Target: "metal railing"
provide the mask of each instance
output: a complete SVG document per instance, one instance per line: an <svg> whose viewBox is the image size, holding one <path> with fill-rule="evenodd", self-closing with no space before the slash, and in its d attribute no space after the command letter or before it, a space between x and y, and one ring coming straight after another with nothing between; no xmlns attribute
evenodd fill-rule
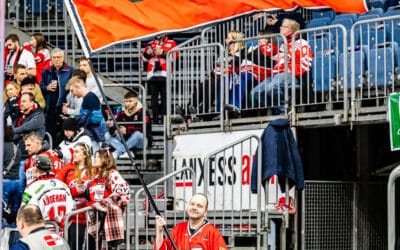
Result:
<svg viewBox="0 0 400 250"><path fill-rule="evenodd" d="M387 220L388 246L388 250L394 250L396 245L396 201L396 181L400 176L400 166L397 166L396 168L392 170L389 176L389 178L387 186Z"/></svg>
<svg viewBox="0 0 400 250"><path fill-rule="evenodd" d="M153 193L155 197L156 204L158 204L160 212L164 212L164 215L169 225L173 225L177 224L179 218L185 220L186 217L185 210L176 209L176 201L174 197L172 207L167 207L166 203L168 190L172 186L176 186L176 180L172 179L180 174L184 177L180 181L183 183L195 183L196 177L196 173L191 167L186 167L168 174L161 178L147 185L148 188L153 190ZM147 199L143 187L135 192L134 201L128 204L128 211L131 211L133 205L133 213L134 243L135 249L145 248L146 249L152 249L152 241L155 235L155 226L154 217L147 206ZM184 195L190 197L196 193L196 184L189 186L183 185L181 190ZM127 230L127 239L131 238L131 231ZM128 216L127 224L130 225L130 216ZM130 249L130 241L127 244L127 249ZM189 174L190 178L186 178L187 174ZM162 202L157 203L157 199ZM187 204L181 204L185 207ZM145 202L144 206L141 205ZM160 193L162 194L160 198Z"/></svg>

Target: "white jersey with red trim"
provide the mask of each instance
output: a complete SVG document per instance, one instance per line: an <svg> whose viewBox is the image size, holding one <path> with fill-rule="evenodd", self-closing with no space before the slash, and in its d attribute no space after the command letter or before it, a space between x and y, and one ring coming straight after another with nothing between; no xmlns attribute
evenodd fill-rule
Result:
<svg viewBox="0 0 400 250"><path fill-rule="evenodd" d="M55 179L54 175L48 175L46 176L40 176L37 180L33 182L25 189L21 205L28 204L35 204L40 208L45 220L55 221L57 223L63 228L63 219L66 214L72 211L74 202L68 186L60 180Z"/></svg>

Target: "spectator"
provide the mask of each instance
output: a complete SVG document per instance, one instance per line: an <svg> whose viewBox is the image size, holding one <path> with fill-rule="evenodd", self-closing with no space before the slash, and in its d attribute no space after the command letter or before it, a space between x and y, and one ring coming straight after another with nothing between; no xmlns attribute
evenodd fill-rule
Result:
<svg viewBox="0 0 400 250"><path fill-rule="evenodd" d="M243 86L238 79L239 72L241 61L246 58L246 53L245 44L244 40L243 33L239 31L231 30L228 34L225 40L226 45L228 54L228 68L226 72L221 72L222 67L224 66L220 65L213 71L219 75L228 74L228 80L229 84L228 88L229 92L229 104L231 104L238 108L242 107L241 106L241 98L235 98L235 95L244 94L247 92L245 90L246 86L244 82ZM224 83L223 79L219 79L217 88L216 105L216 111L219 112L220 111L221 103L220 96L221 98L221 91L220 84ZM223 90L227 89L224 86Z"/></svg>
<svg viewBox="0 0 400 250"><path fill-rule="evenodd" d="M71 89L70 82L68 82L66 86L66 90L70 91L69 92L66 98L66 104L65 102L62 108L62 113L67 116L72 117L78 116L80 113L80 111L82 103L82 97L77 97L73 95L73 91ZM85 72L82 70L78 69L74 71L72 76L74 77L75 76L82 81L86 83L87 76Z"/></svg>
<svg viewBox="0 0 400 250"><path fill-rule="evenodd" d="M274 114L281 114L285 112L285 100L284 96L285 90L285 83L287 82L290 89L292 78L292 74L294 74L296 78L296 82L292 84L298 85L298 78L311 69L313 55L308 42L298 36L293 37L294 33L300 28L300 24L292 19L284 18L280 30L280 34L286 37L287 41L287 53L284 52L285 48L282 46L277 56L276 55L275 65L272 72L272 76L266 79L250 91L250 96L253 107L268 105L267 106L274 106ZM288 58L287 69L285 67L286 54ZM295 64L295 71L292 73L292 65ZM295 58L292 58L293 51L295 54ZM293 39L295 40L293 49Z"/></svg>
<svg viewBox="0 0 400 250"><path fill-rule="evenodd" d="M80 209L86 206L87 199L86 198L86 187L88 183L92 178L91 161L91 152L89 146L81 142L75 144L73 152L73 162L67 164L57 173L56 178L62 181L68 185L71 191L72 196L74 200L74 209ZM87 222L85 213L81 213L76 216L72 216L70 219L71 224L68 230L68 241L71 249L83 249L85 239ZM95 246L94 239L93 237L89 237L89 246L93 246ZM92 247L88 249L93 249Z"/></svg>
<svg viewBox="0 0 400 250"><path fill-rule="evenodd" d="M21 64L18 64L14 66L13 71L13 78L16 83L20 85L21 85L22 80L26 78L28 75L27 71L26 66Z"/></svg>
<svg viewBox="0 0 400 250"><path fill-rule="evenodd" d="M85 72L87 77L86 78L86 84L89 90L90 91L94 93L99 99L100 103L103 103L103 97L100 90L93 73L90 64L89 59L83 56L83 57L80 58L79 63L79 69ZM101 89L103 86L103 81L99 78L97 78L99 82Z"/></svg>
<svg viewBox="0 0 400 250"><path fill-rule="evenodd" d="M55 233L48 230L45 226L45 218L43 217L41 209L37 205L29 204L21 207L18 213L17 218L17 222L18 230L22 238L15 243L11 248L11 250L31 250L35 249L48 250L46 249L69 250L70 248L67 242L60 236Z"/></svg>
<svg viewBox="0 0 400 250"><path fill-rule="evenodd" d="M39 108L35 102L34 97L31 93L25 93L21 94L20 103L20 108L21 116L15 122L13 125L14 139L22 153L22 159L25 160L28 155L25 149L25 144L23 138L23 136L27 134L32 132L36 132L43 138L45 134L44 125L45 127L45 117L42 110Z"/></svg>
<svg viewBox="0 0 400 250"><path fill-rule="evenodd" d="M44 69L42 75L42 80L40 83L40 87L44 96L46 101L46 105L45 112L47 116L46 130L50 133L53 139L55 139L57 133L60 129L62 122L60 115L62 114L62 109L63 103L65 103L68 92L66 89L67 82L71 77L74 70L73 68L67 65L64 61L64 51L60 49L56 48L51 53L51 63L52 65Z"/></svg>
<svg viewBox="0 0 400 250"><path fill-rule="evenodd" d="M50 52L49 48L47 47L47 43L45 38L43 34L39 33L34 33L31 37L30 43L25 43L23 47L32 52L33 48L34 49L33 53L35 62L36 64L36 78L39 84L41 81L42 77L42 73L44 69L50 66L51 59Z"/></svg>
<svg viewBox="0 0 400 250"><path fill-rule="evenodd" d="M16 82L12 81L14 82L9 82L5 88L3 96L4 106L4 116L5 124L10 125L10 126L15 123L18 119L20 115L19 108L20 91L20 87Z"/></svg>
<svg viewBox="0 0 400 250"><path fill-rule="evenodd" d="M78 77L74 76L69 82L70 88L74 96L82 99L82 103L79 115L75 117L79 125L84 127L92 134L93 138L92 144L93 150L97 150L99 144L103 142L106 131L106 127L104 118L102 112L101 105L98 98L94 93L90 92L86 85L84 81Z"/></svg>
<svg viewBox="0 0 400 250"><path fill-rule="evenodd" d="M30 93L34 96L35 100L41 109L44 109L45 107L45 100L42 93L37 81L35 77L29 76L27 76L27 77L23 79L20 85L21 87L21 94L26 93Z"/></svg>
<svg viewBox="0 0 400 250"><path fill-rule="evenodd" d="M226 244L222 236L216 227L209 223L206 219L208 204L208 199L204 194L198 193L191 198L189 202L187 211L188 215L188 221L180 223L172 229L171 235L178 249L195 249L212 250L217 249L222 250L227 248ZM155 250L164 249L173 249L172 245L169 239L163 237L163 227L166 226L166 220L162 217L157 215L155 216L156 224L156 237L154 247Z"/></svg>
<svg viewBox="0 0 400 250"><path fill-rule="evenodd" d="M138 98L138 93L131 91L124 95L124 107L121 113L117 117L115 121L123 123L117 127L124 138L129 149L136 148L142 149L144 145L143 126L145 126L141 123L143 120L143 113L142 104ZM108 122L108 126L110 126L110 132L111 136L107 141L115 150L113 153L114 158L118 160L118 157L125 158L129 158L125 148L121 141L116 127L111 120Z"/></svg>
<svg viewBox="0 0 400 250"><path fill-rule="evenodd" d="M145 48L142 53L142 59L147 65L147 82L150 87L151 95L151 106L153 118L153 123L158 124L162 124L163 117L166 113L166 76L167 64L166 55L168 51L172 49L176 46L176 42L170 39L166 36L158 35L155 40L149 42Z"/></svg>
<svg viewBox="0 0 400 250"><path fill-rule="evenodd" d="M62 155L62 159L65 164L73 162L74 146L79 143L85 143L90 149L92 146L91 135L89 131L83 127L79 127L77 121L73 118L69 118L64 120L62 126L62 130L64 135L64 139L62 141L58 146L57 149Z"/></svg>
<svg viewBox="0 0 400 250"><path fill-rule="evenodd" d="M5 45L6 47L4 57L5 55L5 79L6 83L13 80L13 69L17 64L21 64L25 66L27 70L28 75L35 76L36 74L36 66L33 55L29 51L25 49L21 46L20 41L18 35L14 34L9 34L5 39Z"/></svg>
<svg viewBox="0 0 400 250"><path fill-rule="evenodd" d="M48 144L38 132L32 132L24 136L24 138L26 149L30 157L25 161L25 166L26 182L27 186L35 180L35 176L34 171L37 163L37 159L40 155L44 155L51 159L52 164L52 172L56 174L62 167L62 163L58 156L58 153L55 151L50 149Z"/></svg>
<svg viewBox="0 0 400 250"><path fill-rule="evenodd" d="M33 204L38 206L44 216L44 219L48 221L53 221L57 223L61 230L64 226L64 216L72 211L73 205L73 201L72 196L68 187L65 183L55 178L55 175L52 170L53 166L53 161L46 155L42 154L37 156L34 169L34 174L35 180L29 185L25 189L22 201L22 204Z"/></svg>
<svg viewBox="0 0 400 250"><path fill-rule="evenodd" d="M11 209L11 214L16 215L20 206L23 192L23 188L19 188L25 184L21 183L25 181L20 177L19 167L21 159L21 151L16 146L13 142L13 132L11 126L5 126L4 129L3 162L3 195L2 193L3 200ZM7 222L9 223L16 222L12 220Z"/></svg>
<svg viewBox="0 0 400 250"><path fill-rule="evenodd" d="M108 149L100 149L95 154L93 169L94 177L88 186L89 194L89 200L88 204L97 210L105 213L104 220L102 223L104 225L97 225L102 229L99 233L96 229L88 232L95 237L98 232L102 242L102 249L109 247L115 247L123 241L124 237L123 215L125 211L126 206L130 199L130 190L129 185L120 174L116 168L115 160L111 153ZM105 232L111 232L112 230L113 234L109 234L105 235ZM97 220L95 223L99 223Z"/></svg>

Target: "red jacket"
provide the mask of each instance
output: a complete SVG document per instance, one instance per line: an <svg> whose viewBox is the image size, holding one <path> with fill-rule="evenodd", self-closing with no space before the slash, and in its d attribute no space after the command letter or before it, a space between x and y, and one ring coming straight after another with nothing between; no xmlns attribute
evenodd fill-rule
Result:
<svg viewBox="0 0 400 250"><path fill-rule="evenodd" d="M74 200L74 209L79 209L85 207L87 200L85 196L85 193L81 194L76 190L77 179L75 175L75 170L76 166L72 163L70 163L65 165L57 172L56 179L62 181L67 184L70 189L72 197ZM69 219L72 222L84 225L86 224L86 213L81 213L77 215L79 217L73 216ZM84 169L81 174L83 184L85 185L90 179Z"/></svg>
<svg viewBox="0 0 400 250"><path fill-rule="evenodd" d="M36 154L32 155L25 161L24 168L26 176L26 184L28 185L34 181L35 179L33 175L33 170L36 165L36 161L38 156L41 155L45 155L49 157L52 163L52 171L55 175L62 168L63 164L61 160L58 157L57 153L56 153L52 150L47 150Z"/></svg>
<svg viewBox="0 0 400 250"><path fill-rule="evenodd" d="M178 249L192 249L215 250L221 250L228 249L224 240L222 236L217 228L211 224L206 223L192 235L190 235L189 230L189 222L182 222L174 227L172 231L171 230L171 235L175 242ZM160 249L173 249L172 245L167 237L165 238L162 245L161 245Z"/></svg>
<svg viewBox="0 0 400 250"><path fill-rule="evenodd" d="M313 54L311 49L307 41L303 39L299 39L295 40L294 45L294 49L293 46L292 37L288 35L287 39L288 47L288 71L292 73L292 66L295 62L295 73L294 71L295 76L300 76L307 72L311 70ZM283 46L281 46L280 51L276 56L276 63L273 70L273 73L279 73L285 71L285 55ZM295 58L292 58L293 49L294 51Z"/></svg>
<svg viewBox="0 0 400 250"><path fill-rule="evenodd" d="M156 40L150 41L144 49L142 53L142 60L147 63L147 79L149 79L153 77L153 76L157 76L166 77L166 71L167 67L166 58L166 52L167 52L177 46L175 41L170 39L166 36L160 41L161 40ZM164 52L163 55L157 56L153 54L148 54L146 53L150 50L156 51L155 50L157 46L161 46ZM156 64L159 64L160 68L159 69L155 68ZM174 54L175 59L178 55L178 53L174 53Z"/></svg>

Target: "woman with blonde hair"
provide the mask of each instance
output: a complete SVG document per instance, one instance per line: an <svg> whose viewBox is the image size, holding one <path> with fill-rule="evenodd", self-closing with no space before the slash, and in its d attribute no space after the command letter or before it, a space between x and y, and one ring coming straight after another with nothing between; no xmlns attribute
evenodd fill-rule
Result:
<svg viewBox="0 0 400 250"><path fill-rule="evenodd" d="M229 31L225 40L226 49L228 61L227 62L227 68L222 74L228 76L228 86L223 87L223 93L228 89L228 103L238 109L240 109L242 105L241 104L242 99L241 97L246 95L246 83L242 84L239 78L240 70L240 66L243 60L247 58L247 53L243 33L239 31L235 30ZM219 83L217 87L216 106L216 111L219 112L221 105L220 101L221 99L221 92ZM222 73L221 71L215 70L214 73L221 75ZM225 93L222 97L223 101L225 97ZM219 82L223 81L222 77ZM221 69L221 65L218 67Z"/></svg>
<svg viewBox="0 0 400 250"><path fill-rule="evenodd" d="M19 101L21 88L20 88L19 84L14 81L8 83L5 87L3 95L4 107L4 114L5 124L11 125L15 123L18 119L20 115L19 106Z"/></svg>

